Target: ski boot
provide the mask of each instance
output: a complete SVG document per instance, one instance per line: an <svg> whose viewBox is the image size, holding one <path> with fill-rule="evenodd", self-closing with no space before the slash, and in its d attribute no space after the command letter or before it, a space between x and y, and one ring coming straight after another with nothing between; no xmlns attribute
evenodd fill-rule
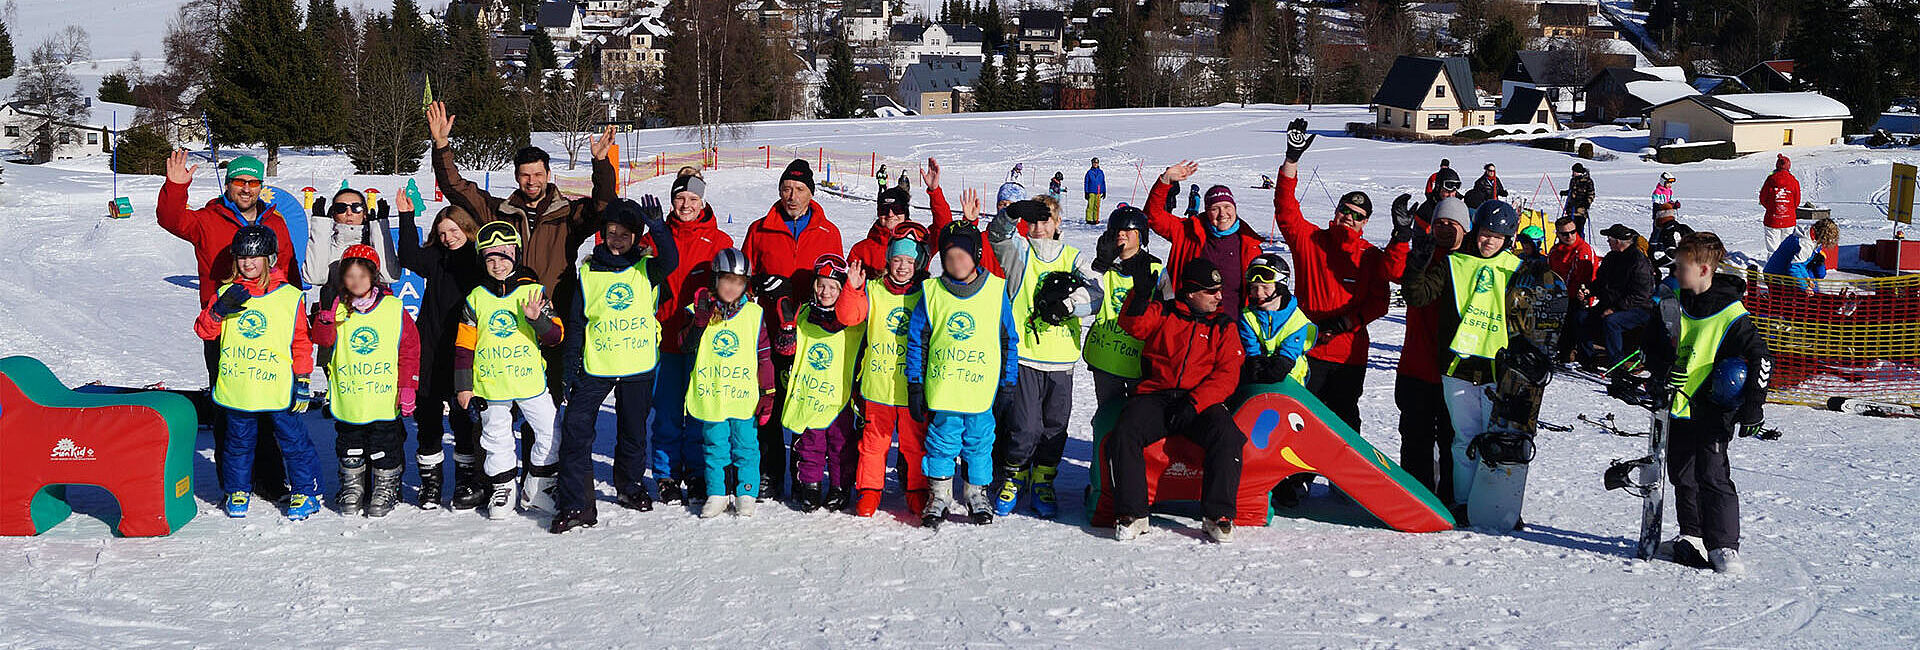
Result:
<svg viewBox="0 0 1920 650"><path fill-rule="evenodd" d="M969 518L975 525L984 525L991 524L994 520L995 507L993 499L988 495L986 486L970 484L965 485L963 492L970 513Z"/></svg>
<svg viewBox="0 0 1920 650"><path fill-rule="evenodd" d="M855 515L859 517L865 517L869 518L875 515L880 505L883 491L875 489L861 489L855 505Z"/></svg>
<svg viewBox="0 0 1920 650"><path fill-rule="evenodd" d="M339 458L340 487L335 500L340 513L344 516L357 516L362 514L368 497L368 468L365 457L354 455L349 455Z"/></svg>
<svg viewBox="0 0 1920 650"><path fill-rule="evenodd" d="M506 519L512 511L515 499L515 482L509 478L492 484L486 502L486 515L488 519L497 521Z"/></svg>
<svg viewBox="0 0 1920 650"><path fill-rule="evenodd" d="M558 465L530 466L522 478L519 506L523 510L532 510L551 513L558 512L554 500L554 492L557 486Z"/></svg>
<svg viewBox="0 0 1920 650"><path fill-rule="evenodd" d="M590 528L597 525L597 517L595 513L585 510L566 510L555 516L550 523L549 532L553 534L563 534L578 528Z"/></svg>
<svg viewBox="0 0 1920 650"><path fill-rule="evenodd" d="M924 488L916 490L910 489L905 491L905 499L909 513L920 513L924 511L927 505L928 499L928 490Z"/></svg>
<svg viewBox="0 0 1920 650"><path fill-rule="evenodd" d="M477 458L470 456L455 455L455 490L449 505L453 510L465 510L477 508L487 503L490 495L490 486L481 482L480 467Z"/></svg>
<svg viewBox="0 0 1920 650"><path fill-rule="evenodd" d="M399 501L403 470L403 465L387 469L377 468L372 469L371 486L371 495L365 510L368 517L383 517L391 513Z"/></svg>
<svg viewBox="0 0 1920 650"><path fill-rule="evenodd" d="M733 502L733 497L726 495L710 495L702 505L698 516L702 519L709 519L717 517L726 512Z"/></svg>
<svg viewBox="0 0 1920 650"><path fill-rule="evenodd" d="M685 479L683 493L686 505L698 505L709 498L706 481L701 476Z"/></svg>
<svg viewBox="0 0 1920 650"><path fill-rule="evenodd" d="M1121 517L1116 519L1113 531L1114 539L1118 541L1129 541L1147 533L1150 528L1148 517L1133 518L1129 517Z"/></svg>
<svg viewBox="0 0 1920 650"><path fill-rule="evenodd" d="M444 477L440 456L436 454L435 459L430 462L423 460L418 461L418 470L420 478L420 487L418 493L418 508L425 510L438 510L441 506Z"/></svg>
<svg viewBox="0 0 1920 650"><path fill-rule="evenodd" d="M229 494L223 505L224 512L230 518L244 518L248 513L251 495L245 492L234 492Z"/></svg>
<svg viewBox="0 0 1920 650"><path fill-rule="evenodd" d="M1712 567L1703 539L1697 536L1681 535L1670 541L1663 543L1658 550L1657 555L1664 555L1674 562L1688 567L1703 569Z"/></svg>
<svg viewBox="0 0 1920 650"><path fill-rule="evenodd" d="M1203 524L1203 531L1216 543L1225 544L1233 541L1234 524L1230 517L1221 517L1216 519L1208 519Z"/></svg>
<svg viewBox="0 0 1920 650"><path fill-rule="evenodd" d="M927 528L936 529L944 522L947 511L951 502L953 478L928 478L928 495L924 509L920 511L922 526Z"/></svg>
<svg viewBox="0 0 1920 650"><path fill-rule="evenodd" d="M1040 518L1050 520L1056 518L1058 514L1058 505L1054 482L1058 471L1057 466L1037 466L1032 469L1031 474L1032 505L1036 515Z"/></svg>
<svg viewBox="0 0 1920 650"><path fill-rule="evenodd" d="M1734 575L1740 575L1746 573L1746 568L1739 556L1738 550L1734 548L1717 548L1711 550L1709 554L1711 566L1716 573Z"/></svg>
<svg viewBox="0 0 1920 650"><path fill-rule="evenodd" d="M656 485L659 495L659 502L668 505L677 505L685 501L685 496L678 481L670 478L661 478L656 480Z"/></svg>
<svg viewBox="0 0 1920 650"><path fill-rule="evenodd" d="M743 496L734 497L733 504L734 513L738 517L750 517L754 515L757 509L758 501L755 497Z"/></svg>
<svg viewBox="0 0 1920 650"><path fill-rule="evenodd" d="M824 487L823 483L800 483L795 486L792 507L797 510L809 513L819 510L822 504Z"/></svg>
<svg viewBox="0 0 1920 650"><path fill-rule="evenodd" d="M1001 486L993 502L992 510L996 515L1004 517L1010 515L1017 506L1021 491L1027 487L1030 479L1030 471L1024 468L1014 467L1003 467L1002 472L1005 477L1001 482Z"/></svg>
<svg viewBox="0 0 1920 650"><path fill-rule="evenodd" d="M836 485L827 491L822 507L830 512L837 512L847 509L850 503L850 494L846 488Z"/></svg>
<svg viewBox="0 0 1920 650"><path fill-rule="evenodd" d="M290 521L303 521L319 511L322 506L320 496L295 493L291 495L287 512L287 516Z"/></svg>
<svg viewBox="0 0 1920 650"><path fill-rule="evenodd" d="M778 477L762 473L760 479L762 488L757 498L761 501L773 500L780 501L785 497L783 484ZM799 485L796 481L795 490L799 490Z"/></svg>
<svg viewBox="0 0 1920 650"><path fill-rule="evenodd" d="M621 506L640 512L649 512L653 510L654 501L644 485L636 483L626 488L619 489L616 501Z"/></svg>

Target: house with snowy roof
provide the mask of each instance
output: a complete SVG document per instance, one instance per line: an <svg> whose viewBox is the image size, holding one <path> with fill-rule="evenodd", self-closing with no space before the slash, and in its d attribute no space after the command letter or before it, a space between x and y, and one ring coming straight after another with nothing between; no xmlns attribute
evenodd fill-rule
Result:
<svg viewBox="0 0 1920 650"><path fill-rule="evenodd" d="M1783 92L1794 90L1799 87L1794 74L1794 60L1770 60L1759 63L1736 75L1751 91L1760 93Z"/></svg>
<svg viewBox="0 0 1920 650"><path fill-rule="evenodd" d="M1851 114L1841 102L1815 92L1788 92L1784 93L1752 93L1715 96L1697 94L1678 98L1652 107L1649 113L1649 145L1656 146L1682 141L1693 142L1732 141L1736 154L1743 154L1789 147L1828 145L1842 141L1844 123Z"/></svg>
<svg viewBox="0 0 1920 650"><path fill-rule="evenodd" d="M1581 116L1585 121L1602 123L1625 119L1639 119L1653 106L1686 96L1699 94L1698 90L1688 83L1683 69L1677 66L1635 68L1611 67L1600 70L1584 86L1586 106Z"/></svg>
<svg viewBox="0 0 1920 650"><path fill-rule="evenodd" d="M1403 55L1397 57L1371 102L1376 116L1376 126L1383 129L1427 136L1451 135L1457 129L1473 126L1487 126L1495 116L1495 108L1482 100L1474 84L1470 65L1464 57L1428 57Z"/></svg>
<svg viewBox="0 0 1920 650"><path fill-rule="evenodd" d="M899 82L894 98L901 104L913 109L922 115L948 114L965 111L971 94L971 87L979 77L981 60L967 57L930 57L909 66Z"/></svg>

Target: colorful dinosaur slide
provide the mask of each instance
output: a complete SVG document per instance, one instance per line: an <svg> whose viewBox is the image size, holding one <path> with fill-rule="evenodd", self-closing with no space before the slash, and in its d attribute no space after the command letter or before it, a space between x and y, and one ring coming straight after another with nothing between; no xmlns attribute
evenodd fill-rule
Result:
<svg viewBox="0 0 1920 650"><path fill-rule="evenodd" d="M1456 525L1441 501L1333 414L1318 399L1290 379L1284 383L1248 386L1229 403L1238 426L1247 436L1235 524L1265 526L1273 513L1268 495L1281 480L1296 473L1309 472L1321 475L1386 525L1404 532L1430 532L1453 529ZM1201 492L1202 453L1199 447L1183 438L1172 437L1147 447L1149 503L1199 499ZM1090 523L1096 527L1111 527L1114 517L1102 442L1120 415L1121 402L1102 407L1093 421L1095 441L1094 474L1100 478L1089 495Z"/></svg>
<svg viewBox="0 0 1920 650"><path fill-rule="evenodd" d="M0 359L0 464L0 535L39 535L67 518L72 512L64 497L67 485L94 485L106 489L120 503L121 515L115 531L126 537L165 536L191 520L199 508L193 493L192 474L195 438L198 424L193 403L179 395L156 390L115 395L71 392L39 361L22 355Z"/></svg>

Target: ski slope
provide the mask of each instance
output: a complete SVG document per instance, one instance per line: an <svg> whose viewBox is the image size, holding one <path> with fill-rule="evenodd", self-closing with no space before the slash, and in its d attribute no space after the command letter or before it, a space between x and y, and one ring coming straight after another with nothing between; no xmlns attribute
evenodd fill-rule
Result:
<svg viewBox="0 0 1920 650"><path fill-rule="evenodd" d="M1365 524L1356 506L1319 485L1302 510L1316 519L1279 517L1266 529L1242 529L1234 545L1205 544L1192 510L1155 517L1153 534L1124 545L1085 525L1078 498L1088 480L1092 379L1079 371L1059 523L1015 515L985 528L953 523L934 534L913 526L895 494L875 519L765 507L754 519L698 520L680 507L635 514L603 501L600 527L556 538L532 517L491 523L473 512L401 510L381 521L327 513L293 524L268 508L243 521L219 516L210 459L196 469L203 514L170 539L114 540L99 516L115 509L102 493L79 499L82 515L38 538L0 538L0 646L598 646L1493 647L1914 647L1920 640L1920 459L1913 421L1873 419L1771 405L1767 422L1787 434L1781 441L1732 444L1750 575L1734 577L1630 559L1640 501L1600 486L1609 460L1644 455L1644 439L1614 437L1577 424L1577 415L1617 414L1628 428L1644 427L1642 412L1607 399L1596 384L1564 375L1549 386L1541 418L1576 430L1540 433L1523 532L1507 536L1458 531L1412 536ZM1440 146L1343 138L1342 124L1369 118L1364 106L1126 110L754 124L735 146L820 147L942 162L949 198L968 186L990 193L1014 163L1024 163L1029 187L1042 190L1055 170L1067 175L1066 240L1089 250L1097 231L1080 223L1079 177L1094 155L1108 168L1109 202L1141 200L1159 170L1186 157L1201 163L1195 182L1229 184L1248 223L1271 233L1270 193L1251 188L1280 165L1286 122L1306 116L1320 137L1303 162L1300 197L1311 221L1325 221L1339 193L1364 189L1382 211L1400 191L1416 191L1443 156L1470 182L1483 162L1495 161L1514 196L1530 196L1543 173L1564 184L1572 157L1518 145ZM0 211L0 355L33 354L69 382L203 386L191 249L153 223L158 177L120 180L137 216L121 222L100 217L111 190L103 159L5 168ZM1661 171L1674 171L1688 222L1750 252L1761 246L1757 188L1773 163L1771 154L1673 167L1638 161L1645 133L1607 128L1585 134L1620 156L1588 163L1599 190L1594 229L1617 221L1647 231L1649 192ZM1890 164L1920 155L1837 146L1794 150L1795 169L1810 200L1832 206L1847 242L1886 236L1890 227L1867 200L1886 186ZM1392 387L1404 312L1375 323L1361 434L1392 456L1398 448ZM774 201L776 169L720 169L705 174L722 229L738 237ZM285 152L276 186L332 188L351 168L342 155ZM872 202L816 195L850 246L868 231ZM694 149L681 131L655 130L622 139L628 154ZM217 191L211 170L203 167L192 192L196 206ZM354 176L353 185L393 191L405 180ZM309 418L320 450L333 447L327 421ZM629 195L666 192L666 177L633 184ZM612 440L602 436L596 465L606 479ZM1381 218L1368 234L1383 243L1389 224Z"/></svg>

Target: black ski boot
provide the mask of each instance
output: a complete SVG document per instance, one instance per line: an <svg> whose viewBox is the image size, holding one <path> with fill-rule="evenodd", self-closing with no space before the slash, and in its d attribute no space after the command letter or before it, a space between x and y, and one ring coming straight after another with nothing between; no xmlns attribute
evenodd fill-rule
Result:
<svg viewBox="0 0 1920 650"><path fill-rule="evenodd" d="M442 464L437 461L431 464L419 463L420 487L418 494L418 506L424 510L435 510L441 508L442 490L444 480Z"/></svg>
<svg viewBox="0 0 1920 650"><path fill-rule="evenodd" d="M368 493L369 474L365 458L358 456L344 456L339 459L340 489L333 501L343 516L357 516L363 513Z"/></svg>
<svg viewBox="0 0 1920 650"><path fill-rule="evenodd" d="M668 505L677 505L684 502L685 496L678 481L670 478L663 478L655 480L658 491L658 502Z"/></svg>
<svg viewBox="0 0 1920 650"><path fill-rule="evenodd" d="M553 534L563 534L577 528L590 528L597 525L597 515L591 510L566 510L555 516L550 523L549 532Z"/></svg>
<svg viewBox="0 0 1920 650"><path fill-rule="evenodd" d="M620 505L629 509L641 512L649 512L653 510L654 501L644 485L636 484L627 488L619 490L616 502Z"/></svg>
<svg viewBox="0 0 1920 650"><path fill-rule="evenodd" d="M383 517L391 513L400 500L403 465L385 469L377 468L372 469L371 493L366 510L367 517Z"/></svg>
<svg viewBox="0 0 1920 650"><path fill-rule="evenodd" d="M848 508L850 500L850 494L848 490L843 487L836 486L827 491L822 507L829 511L840 511Z"/></svg>
<svg viewBox="0 0 1920 650"><path fill-rule="evenodd" d="M824 483L801 483L795 485L792 507L797 510L810 513L819 510L822 506L824 495Z"/></svg>
<svg viewBox="0 0 1920 650"><path fill-rule="evenodd" d="M483 482L477 458L456 456L455 465L455 490L449 505L453 510L468 510L477 508L486 503L491 495L492 487L490 483Z"/></svg>
<svg viewBox="0 0 1920 650"><path fill-rule="evenodd" d="M691 506L703 503L708 499L708 493L704 477L687 478L684 482L684 503Z"/></svg>

